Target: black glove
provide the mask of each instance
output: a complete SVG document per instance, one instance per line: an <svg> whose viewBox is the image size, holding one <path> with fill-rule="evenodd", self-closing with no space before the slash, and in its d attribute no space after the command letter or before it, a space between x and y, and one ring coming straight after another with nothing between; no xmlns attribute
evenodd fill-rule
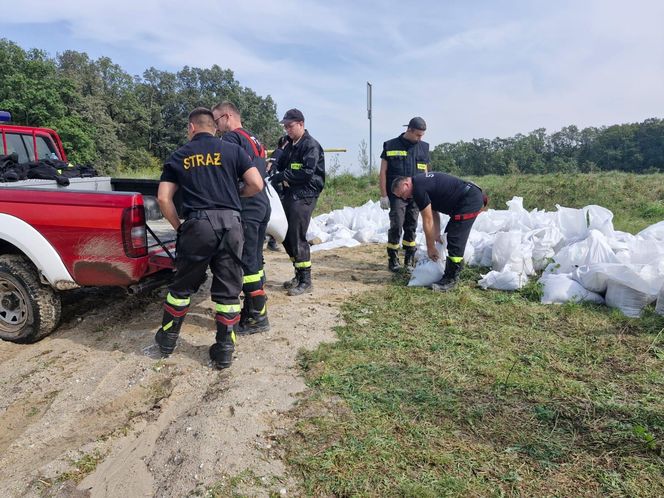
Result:
<svg viewBox="0 0 664 498"><path fill-rule="evenodd" d="M270 180L273 186L281 183L284 181L284 172L277 172L270 177Z"/></svg>

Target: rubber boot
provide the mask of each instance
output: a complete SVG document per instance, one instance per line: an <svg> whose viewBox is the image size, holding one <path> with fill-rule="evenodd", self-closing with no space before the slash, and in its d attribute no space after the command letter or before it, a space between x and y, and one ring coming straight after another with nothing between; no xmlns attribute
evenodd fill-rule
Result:
<svg viewBox="0 0 664 498"><path fill-rule="evenodd" d="M415 258L416 248L412 247L405 247L404 265L409 272L412 272L415 266Z"/></svg>
<svg viewBox="0 0 664 498"><path fill-rule="evenodd" d="M266 293L262 288L245 295L244 306L242 312L245 318L240 320L237 330L237 335L247 335L269 331L270 327L267 315L267 309L266 305L267 299Z"/></svg>
<svg viewBox="0 0 664 498"><path fill-rule="evenodd" d="M432 285L432 290L439 292L445 292L450 290L456 286L458 282L460 273L463 267L463 262L454 262L447 258L445 266L445 270L442 279Z"/></svg>
<svg viewBox="0 0 664 498"><path fill-rule="evenodd" d="M311 278L311 268L303 268L298 270L298 284L288 290L288 295L293 296L300 295L304 293L311 293L313 289Z"/></svg>
<svg viewBox="0 0 664 498"><path fill-rule="evenodd" d="M189 304L178 306L165 301L162 321L162 325L155 335L155 341L159 347L161 354L165 356L172 354L176 347L181 327L187 312L189 308ZM187 298L187 303L190 301Z"/></svg>
<svg viewBox="0 0 664 498"><path fill-rule="evenodd" d="M209 353L213 366L219 369L224 369L231 366L236 340L235 333L235 329L240 319L239 313L224 313L216 312L216 324L217 328L216 341L210 348Z"/></svg>
<svg viewBox="0 0 664 498"><path fill-rule="evenodd" d="M394 272L398 272L401 268L398 258L398 250L394 249L387 249L388 257L388 267L390 271Z"/></svg>
<svg viewBox="0 0 664 498"><path fill-rule="evenodd" d="M298 285L299 281L298 271L299 270L295 269L295 275L291 280L285 281L282 286L286 289L290 289Z"/></svg>

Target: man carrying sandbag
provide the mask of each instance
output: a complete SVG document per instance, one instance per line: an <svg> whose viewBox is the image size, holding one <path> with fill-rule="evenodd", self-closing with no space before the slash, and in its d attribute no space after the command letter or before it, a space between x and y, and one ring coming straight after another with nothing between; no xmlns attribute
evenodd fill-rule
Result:
<svg viewBox="0 0 664 498"><path fill-rule="evenodd" d="M412 177L399 176L392 182L391 191L396 197L405 201L413 200L421 213L429 258L436 262L441 257L435 246L435 242L440 242L440 212L449 215L450 219L446 227L448 254L443 277L431 286L434 291L448 291L457 284L463 265L463 254L474 221L489 200L477 185L441 172L432 172Z"/></svg>

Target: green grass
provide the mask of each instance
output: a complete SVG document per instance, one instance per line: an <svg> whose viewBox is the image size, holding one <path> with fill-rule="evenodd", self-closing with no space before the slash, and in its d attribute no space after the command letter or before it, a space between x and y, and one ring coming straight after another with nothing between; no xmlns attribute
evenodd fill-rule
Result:
<svg viewBox="0 0 664 498"><path fill-rule="evenodd" d="M662 356L664 319L650 312L640 320L630 320L607 308L581 305L540 306L535 285L517 294L476 289L477 271L466 269L460 289L447 295L393 284L382 291L369 293L343 306L345 326L337 328L339 341L302 354L300 360L312 392L295 413L301 420L286 441L288 462L303 476L303 493L319 496L664 496L664 360Z"/></svg>
<svg viewBox="0 0 664 498"><path fill-rule="evenodd" d="M406 288L403 281L357 297L343 306L343 326L337 328L339 341L300 355L300 363L311 391L292 413L298 423L281 441L294 474L300 477L303 496L572 496L649 497L664 496L664 318L654 314L651 306L640 320L629 319L607 307L578 304L547 306L539 304L542 288L534 279L520 292L483 291L476 287L479 269L464 269L460 288L449 294L435 294L426 289ZM664 175L595 174L489 177L473 178L492 198L491 207L501 210L514 195L523 197L525 208L555 210L556 204L574 208L596 203L613 211L615 228L634 233L664 218ZM378 199L378 178L339 177L329 181L318 205L317 213Z"/></svg>
<svg viewBox="0 0 664 498"><path fill-rule="evenodd" d="M348 174L343 174L327 179L325 187L318 201L314 215L325 213L348 206L356 207L364 204L370 199L376 201L380 198L378 175L356 177Z"/></svg>

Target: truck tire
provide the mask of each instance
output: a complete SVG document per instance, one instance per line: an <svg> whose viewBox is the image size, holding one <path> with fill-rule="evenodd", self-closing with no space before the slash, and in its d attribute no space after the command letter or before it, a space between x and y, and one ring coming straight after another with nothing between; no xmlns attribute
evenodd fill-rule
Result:
<svg viewBox="0 0 664 498"><path fill-rule="evenodd" d="M9 254L0 256L0 339L18 343L28 343L35 342L52 332L59 323L61 311L61 303L59 294L50 287L41 284L36 268L28 259L21 255Z"/></svg>

